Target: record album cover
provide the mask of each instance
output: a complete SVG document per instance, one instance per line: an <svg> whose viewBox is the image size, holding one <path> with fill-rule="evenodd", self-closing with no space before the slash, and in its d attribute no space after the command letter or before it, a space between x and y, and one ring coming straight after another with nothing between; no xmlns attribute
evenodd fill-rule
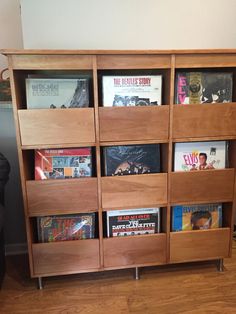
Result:
<svg viewBox="0 0 236 314"><path fill-rule="evenodd" d="M26 78L26 85L27 108L32 109L36 109L75 108L81 108L89 106L89 82L88 78L67 79L63 78Z"/></svg>
<svg viewBox="0 0 236 314"><path fill-rule="evenodd" d="M134 75L132 76L102 76L103 100L103 106L145 106L162 105L162 75Z"/></svg>
<svg viewBox="0 0 236 314"><path fill-rule="evenodd" d="M160 233L160 208L140 208L136 209L129 210L125 209L123 210L107 211L107 237L129 236L138 235Z"/></svg>
<svg viewBox="0 0 236 314"><path fill-rule="evenodd" d="M178 72L176 76L175 99L176 104L189 104L212 103L219 103L232 102L233 78L233 74L228 72Z"/></svg>
<svg viewBox="0 0 236 314"><path fill-rule="evenodd" d="M76 240L89 239L94 238L95 228L95 213L86 213L88 214L65 215L38 217L37 216L38 237L38 241L43 243L46 242L54 242L61 241Z"/></svg>
<svg viewBox="0 0 236 314"><path fill-rule="evenodd" d="M197 142L179 143L175 143L174 162L174 171L194 171L198 170L221 169L226 168L227 150L227 141L212 141L210 142Z"/></svg>
<svg viewBox="0 0 236 314"><path fill-rule="evenodd" d="M222 204L218 203L214 204L194 205L176 206L172 207L172 231L180 231L197 230L201 230L214 228L218 228L222 227Z"/></svg>
<svg viewBox="0 0 236 314"><path fill-rule="evenodd" d="M160 166L160 144L148 144L146 145L138 145L116 146L112 146L104 147L105 174L106 176L127 175L141 174L156 173L161 171Z"/></svg>
<svg viewBox="0 0 236 314"><path fill-rule="evenodd" d="M75 149L47 149L35 150L35 180L54 179L64 179L84 177L88 177L92 176L92 167L91 148L77 148Z"/></svg>

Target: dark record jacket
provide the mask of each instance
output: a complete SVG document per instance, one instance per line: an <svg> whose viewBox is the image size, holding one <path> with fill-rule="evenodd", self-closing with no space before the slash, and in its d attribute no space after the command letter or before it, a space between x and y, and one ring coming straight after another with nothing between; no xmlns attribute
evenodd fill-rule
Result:
<svg viewBox="0 0 236 314"><path fill-rule="evenodd" d="M157 173L161 171L160 162L160 144L148 144L146 145L136 145L114 146L109 146L104 148L105 176L126 175L143 174L153 173Z"/></svg>

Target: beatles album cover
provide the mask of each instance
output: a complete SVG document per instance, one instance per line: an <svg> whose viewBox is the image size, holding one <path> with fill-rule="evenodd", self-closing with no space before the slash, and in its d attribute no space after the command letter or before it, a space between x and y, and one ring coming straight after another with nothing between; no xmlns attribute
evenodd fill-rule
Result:
<svg viewBox="0 0 236 314"><path fill-rule="evenodd" d="M175 99L176 104L189 104L212 103L219 103L232 102L233 78L233 73L223 72L178 72L176 76L176 80Z"/></svg>
<svg viewBox="0 0 236 314"><path fill-rule="evenodd" d="M162 75L134 75L132 76L102 76L103 102L103 106L107 107L114 106L145 106L162 105Z"/></svg>
<svg viewBox="0 0 236 314"><path fill-rule="evenodd" d="M49 216L41 217L37 217L38 237L38 241L43 243L46 242L51 242L64 241L75 240L90 239L94 238L95 228L95 213L88 213L84 214L68 215Z"/></svg>
<svg viewBox="0 0 236 314"><path fill-rule="evenodd" d="M179 143L175 143L174 162L174 171L193 171L200 170L217 169L221 169L226 168L227 150L227 141L212 141L210 142L197 142Z"/></svg>
<svg viewBox="0 0 236 314"><path fill-rule="evenodd" d="M172 231L180 231L197 230L201 230L214 228L218 228L222 227L222 204L218 203L214 204L194 205L176 206L172 207Z"/></svg>
<svg viewBox="0 0 236 314"><path fill-rule="evenodd" d="M108 176L127 175L144 174L153 173L157 173L161 171L160 166L160 144L148 144L146 145L138 145L116 146L112 146L104 147L103 154L104 152L105 168L105 175Z"/></svg>
<svg viewBox="0 0 236 314"><path fill-rule="evenodd" d="M121 210L107 211L107 237L129 236L138 235L160 233L160 208L141 208L139 209L131 209L133 210L127 209Z"/></svg>
<svg viewBox="0 0 236 314"><path fill-rule="evenodd" d="M43 109L68 108L81 108L89 106L89 82L88 78L67 79L63 78L26 78L26 87L27 109Z"/></svg>
<svg viewBox="0 0 236 314"><path fill-rule="evenodd" d="M84 177L88 177L92 176L92 167L91 148L77 148L75 149L47 149L35 150L35 180L54 179L64 179Z"/></svg>

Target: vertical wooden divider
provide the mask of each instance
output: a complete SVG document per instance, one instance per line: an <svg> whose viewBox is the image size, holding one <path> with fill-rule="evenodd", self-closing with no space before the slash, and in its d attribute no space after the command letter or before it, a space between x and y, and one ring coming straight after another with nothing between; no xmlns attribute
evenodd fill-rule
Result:
<svg viewBox="0 0 236 314"><path fill-rule="evenodd" d="M167 263L171 262L170 261L170 242L171 222L171 215L170 194L170 176L172 171L173 153L173 143L172 139L173 131L173 113L174 97L175 89L174 91L175 81L175 55L171 55L171 64L170 85L170 101L169 106L170 104L169 119L169 139L168 160L168 172L167 193L167 243Z"/></svg>
<svg viewBox="0 0 236 314"><path fill-rule="evenodd" d="M15 84L15 80L12 63L13 65L13 59L12 61L13 56L9 55L8 56L8 63L10 79L11 90L13 107L14 121L15 122L16 134L17 149L19 162L20 175L21 179L21 184L23 199L24 213L24 217L26 226L27 240L28 247L29 263L31 276L35 275L34 274L33 260L32 251L32 243L34 242L32 238L33 233L32 231L32 227L30 224L28 213L27 191L26 188L26 180L24 172L23 157L21 145L20 130L18 116L18 106L20 95L20 91L18 88L17 84Z"/></svg>
<svg viewBox="0 0 236 314"><path fill-rule="evenodd" d="M234 189L234 197L232 205L231 222L231 233L229 251L229 255L232 256L232 244L233 238L234 222L235 218L236 220L235 214L236 216L236 140L235 140L230 143L232 147L231 151L231 155L229 156L230 160L230 167L235 169Z"/></svg>
<svg viewBox="0 0 236 314"><path fill-rule="evenodd" d="M103 218L101 190L101 156L100 139L99 118L99 111L98 90L98 85L97 64L97 58L95 54L93 57L93 81L94 97L94 101L95 123L95 130L96 152L96 160L97 176L98 198L98 215L99 237L99 242L100 264L101 270L104 266L103 242Z"/></svg>

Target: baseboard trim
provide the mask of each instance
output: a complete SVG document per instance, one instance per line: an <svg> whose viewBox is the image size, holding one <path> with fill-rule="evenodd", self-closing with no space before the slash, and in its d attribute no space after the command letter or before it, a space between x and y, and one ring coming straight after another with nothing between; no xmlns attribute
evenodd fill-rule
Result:
<svg viewBox="0 0 236 314"><path fill-rule="evenodd" d="M27 243L15 243L13 244L6 244L5 247L5 254L6 256L15 255L19 255L28 253Z"/></svg>

